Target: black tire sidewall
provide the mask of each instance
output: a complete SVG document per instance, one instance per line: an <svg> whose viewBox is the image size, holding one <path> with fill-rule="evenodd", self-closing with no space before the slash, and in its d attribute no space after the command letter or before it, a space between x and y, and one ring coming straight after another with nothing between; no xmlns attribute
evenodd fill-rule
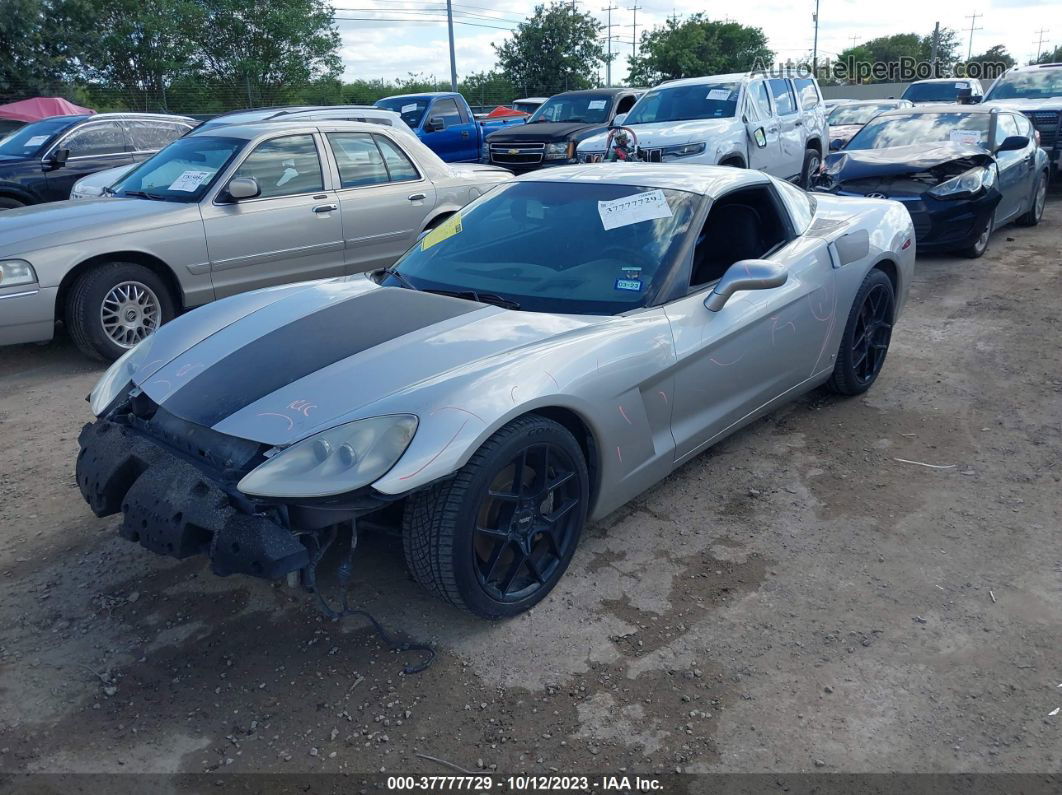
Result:
<svg viewBox="0 0 1062 795"><path fill-rule="evenodd" d="M142 283L154 292L160 304L160 326L175 317L175 303L169 288L157 274L143 265L126 262L109 262L97 266L78 277L71 289L66 302L65 321L68 332L78 348L90 356L107 361L114 361L129 350L114 343L104 330L100 318L100 311L103 300L113 287L122 282L133 281Z"/></svg>
<svg viewBox="0 0 1062 795"><path fill-rule="evenodd" d="M891 302L892 316L890 323L895 320L895 291L891 280L882 270L875 268L870 271L862 282L851 307L837 355L834 372L829 384L834 391L844 395L853 396L866 392L876 381L882 368L867 382L862 382L856 375L852 361L852 349L855 329L861 309L868 293L878 285L884 285L889 292Z"/></svg>
<svg viewBox="0 0 1062 795"><path fill-rule="evenodd" d="M801 174L801 183L799 187L806 190L811 188L814 177L812 166L812 158L817 158L821 165L821 158L818 152L813 149L806 149Z"/></svg>
<svg viewBox="0 0 1062 795"><path fill-rule="evenodd" d="M0 211L22 208L26 206L24 203L16 199L5 197L0 197Z"/></svg>
<svg viewBox="0 0 1062 795"><path fill-rule="evenodd" d="M977 240L976 240L966 248L963 252L967 258L974 259L982 257L987 251L990 245L991 240L991 236L994 230L994 212L989 218L987 222L988 228L988 234L983 248L978 248L978 242L980 238L980 233Z"/></svg>
<svg viewBox="0 0 1062 795"><path fill-rule="evenodd" d="M506 618L522 613L546 597L562 576L570 563L586 520L589 498L589 478L582 451L573 436L559 424L543 419L510 435L479 460L473 459L470 463L475 469L457 514L457 521L453 531L451 553L455 581L463 603L475 614L490 618ZM564 449L571 457L575 465L582 495L574 535L564 557L545 585L520 602L500 602L489 596L480 585L476 573L473 541L476 515L482 496L500 468L507 466L521 449L542 442L548 442Z"/></svg>

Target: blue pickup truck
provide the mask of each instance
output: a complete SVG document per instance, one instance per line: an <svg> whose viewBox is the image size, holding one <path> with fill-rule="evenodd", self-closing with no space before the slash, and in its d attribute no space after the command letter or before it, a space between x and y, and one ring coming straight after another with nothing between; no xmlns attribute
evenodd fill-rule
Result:
<svg viewBox="0 0 1062 795"><path fill-rule="evenodd" d="M451 92L430 92L426 93L386 97L376 101L374 106L399 113L404 121L422 141L446 162L478 162L485 137L488 133L508 124L523 124L526 117L519 116L477 121L463 95Z"/></svg>

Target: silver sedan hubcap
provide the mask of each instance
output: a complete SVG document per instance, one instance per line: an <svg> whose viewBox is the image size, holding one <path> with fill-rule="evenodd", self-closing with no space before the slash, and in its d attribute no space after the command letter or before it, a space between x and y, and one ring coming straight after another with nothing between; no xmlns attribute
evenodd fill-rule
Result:
<svg viewBox="0 0 1062 795"><path fill-rule="evenodd" d="M159 325L160 305L156 294L145 284L133 281L126 281L115 286L106 294L101 307L101 322L105 333L117 345L126 349L131 348L153 332Z"/></svg>

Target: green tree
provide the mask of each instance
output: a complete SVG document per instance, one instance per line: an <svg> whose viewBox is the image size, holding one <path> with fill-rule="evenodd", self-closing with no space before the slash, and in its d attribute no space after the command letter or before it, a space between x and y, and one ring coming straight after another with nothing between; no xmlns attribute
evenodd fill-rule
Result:
<svg viewBox="0 0 1062 795"><path fill-rule="evenodd" d="M681 21L670 19L663 25L642 33L639 46L639 55L630 60L627 81L630 85L654 85L662 80L745 71L752 69L757 62L770 64L775 54L767 47L767 38L760 28L744 26L738 23L709 20L701 12Z"/></svg>
<svg viewBox="0 0 1062 795"><path fill-rule="evenodd" d="M590 87L595 82L597 64L606 58L597 37L603 26L589 13L576 11L570 4L556 2L548 6L540 5L535 7L534 14L518 26L511 39L499 45L492 43L502 72L518 92L526 95L555 93L560 91Z"/></svg>
<svg viewBox="0 0 1062 795"><path fill-rule="evenodd" d="M1015 65L1016 61L1007 51L1004 45L999 44L991 47L983 53L975 55L960 65L962 75L969 75L984 79L993 79L1007 69ZM976 68L971 67L976 64Z"/></svg>
<svg viewBox="0 0 1062 795"><path fill-rule="evenodd" d="M83 59L86 75L93 80L101 82L113 93L119 95L127 108L143 110L169 110L167 91L177 77L188 72L197 52L198 40L186 33L198 9L188 0L91 0L92 14L99 32L86 47Z"/></svg>
<svg viewBox="0 0 1062 795"><path fill-rule="evenodd" d="M460 81L458 87L459 91L470 104L483 106L507 104L517 97L517 89L505 74L493 70L489 72L482 72L470 74Z"/></svg>
<svg viewBox="0 0 1062 795"><path fill-rule="evenodd" d="M57 93L60 83L76 77L76 63L89 36L90 18L81 0L0 0L0 96L6 101L48 93Z"/></svg>
<svg viewBox="0 0 1062 795"><path fill-rule="evenodd" d="M1041 53L1040 57L1034 62L1042 64L1049 63L1057 63L1062 62L1062 45L1059 45L1052 50Z"/></svg>
<svg viewBox="0 0 1062 795"><path fill-rule="evenodd" d="M195 0L196 13L188 16L186 35L198 43L197 63L201 73L219 88L228 101L251 105L269 105L283 102L291 96L294 89L320 79L337 77L342 65L337 53L341 39L333 24L331 7L323 0Z"/></svg>
<svg viewBox="0 0 1062 795"><path fill-rule="evenodd" d="M931 62L933 49L933 33L923 36L916 33L902 33L877 38L850 47L839 54L838 62L846 66L850 64L857 69L861 65L868 68L866 74L870 74L869 68L876 64L882 66L897 66L904 61L914 64ZM950 74L958 58L959 47L958 34L950 28L941 28L937 40L937 75ZM861 78L861 82L889 82L897 77L884 74L872 75Z"/></svg>

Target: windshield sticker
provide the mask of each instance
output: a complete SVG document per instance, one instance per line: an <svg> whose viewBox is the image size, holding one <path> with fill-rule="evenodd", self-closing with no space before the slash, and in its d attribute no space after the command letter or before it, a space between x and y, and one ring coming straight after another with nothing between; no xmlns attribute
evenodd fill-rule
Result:
<svg viewBox="0 0 1062 795"><path fill-rule="evenodd" d="M416 111L417 109L417 103L412 103L401 106L401 114L404 114Z"/></svg>
<svg viewBox="0 0 1062 795"><path fill-rule="evenodd" d="M26 147L35 147L39 146L43 144L48 140L49 136L47 135L41 135L32 137L27 140L24 145Z"/></svg>
<svg viewBox="0 0 1062 795"><path fill-rule="evenodd" d="M421 250L425 251L435 245L461 232L462 228L461 218L460 214L455 214L442 223L426 235L421 241Z"/></svg>
<svg viewBox="0 0 1062 795"><path fill-rule="evenodd" d="M727 89L711 89L708 93L706 98L709 100L729 100L731 91Z"/></svg>
<svg viewBox="0 0 1062 795"><path fill-rule="evenodd" d="M213 172L209 171L195 170L186 170L171 183L168 189L175 191L193 192L212 176Z"/></svg>
<svg viewBox="0 0 1062 795"><path fill-rule="evenodd" d="M969 87L964 83L960 82L956 82L955 84L955 88L961 89Z"/></svg>
<svg viewBox="0 0 1062 795"><path fill-rule="evenodd" d="M662 191L658 189L614 200L598 202L598 211L605 231L649 220L672 217L672 212Z"/></svg>
<svg viewBox="0 0 1062 795"><path fill-rule="evenodd" d="M617 290L641 292L643 284L641 280L635 279L616 279L614 287Z"/></svg>
<svg viewBox="0 0 1062 795"><path fill-rule="evenodd" d="M588 105L588 110L603 110L606 105L606 100L591 100Z"/></svg>
<svg viewBox="0 0 1062 795"><path fill-rule="evenodd" d="M982 141L982 137L980 132L975 130L952 130L949 134L949 138L952 143L967 145L979 145Z"/></svg>

